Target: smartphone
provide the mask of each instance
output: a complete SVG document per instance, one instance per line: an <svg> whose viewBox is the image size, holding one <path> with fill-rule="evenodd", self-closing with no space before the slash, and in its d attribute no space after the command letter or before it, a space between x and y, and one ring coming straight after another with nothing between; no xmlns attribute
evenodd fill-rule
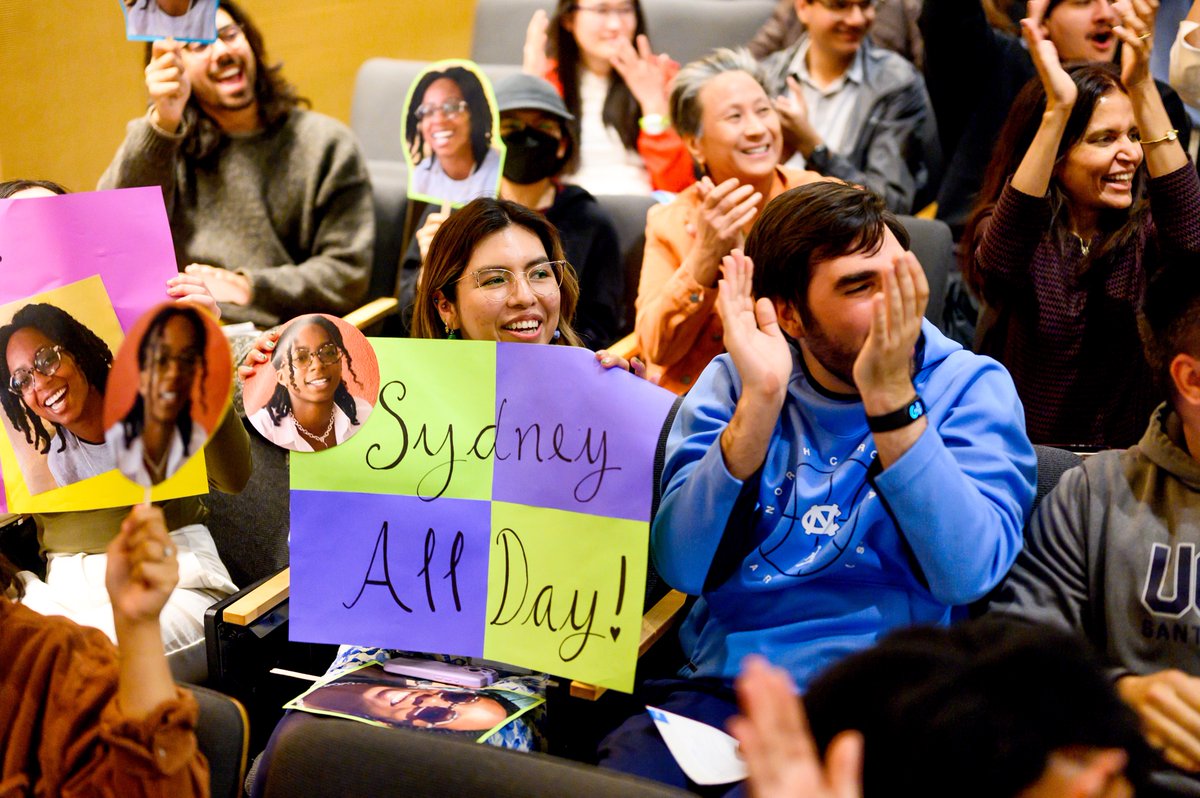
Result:
<svg viewBox="0 0 1200 798"><path fill-rule="evenodd" d="M457 686L480 688L494 683L498 678L498 672L491 668L457 665L440 661L397 656L383 662L382 668L391 673L434 681Z"/></svg>

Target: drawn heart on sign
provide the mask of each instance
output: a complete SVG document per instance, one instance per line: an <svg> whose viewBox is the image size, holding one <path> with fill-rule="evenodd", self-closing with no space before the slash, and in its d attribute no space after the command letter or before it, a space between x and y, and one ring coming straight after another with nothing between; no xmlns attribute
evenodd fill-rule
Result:
<svg viewBox="0 0 1200 798"><path fill-rule="evenodd" d="M610 627L610 633L614 642L618 639L621 629L618 627Z"/></svg>

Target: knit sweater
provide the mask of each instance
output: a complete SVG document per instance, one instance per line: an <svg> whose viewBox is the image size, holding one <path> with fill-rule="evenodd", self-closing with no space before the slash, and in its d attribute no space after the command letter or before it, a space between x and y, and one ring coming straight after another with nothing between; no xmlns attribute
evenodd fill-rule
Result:
<svg viewBox="0 0 1200 798"><path fill-rule="evenodd" d="M293 110L276 124L247 135L224 135L189 111L179 132L168 135L143 116L129 123L126 138L99 183L99 189L162 185L180 269L191 263L211 264L248 275L253 291L250 306L221 304L225 321L248 321L267 327L307 312L343 314L355 308L366 294L374 243L374 213L366 165L351 131L336 120L309 111Z"/></svg>
<svg viewBox="0 0 1200 798"><path fill-rule="evenodd" d="M194 698L185 689L141 720L123 717L117 701L117 652L102 632L80 626L64 618L43 616L0 597L0 719L0 796L169 796L173 798L208 795L208 765L197 747L194 731L198 710Z"/></svg>
<svg viewBox="0 0 1200 798"><path fill-rule="evenodd" d="M1081 248L1071 241L1062 252L1050 231L1050 207L1047 198L1032 197L1006 185L990 217L982 221L973 255L984 300L996 310L997 323L981 335L977 349L1005 363L1012 375L1025 408L1028 433L1035 443L1123 448L1138 442L1145 419L1162 399L1140 343L1136 320L1147 277L1174 252L1200 252L1200 184L1195 167L1190 162L1173 173L1149 180L1150 215L1130 243L1085 266Z"/></svg>

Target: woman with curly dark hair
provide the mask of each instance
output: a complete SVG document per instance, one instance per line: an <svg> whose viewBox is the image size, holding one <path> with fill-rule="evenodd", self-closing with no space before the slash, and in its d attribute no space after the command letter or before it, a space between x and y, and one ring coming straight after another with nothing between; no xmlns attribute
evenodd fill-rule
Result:
<svg viewBox="0 0 1200 798"><path fill-rule="evenodd" d="M137 483L148 486L158 484L171 476L193 455L203 447L209 432L192 414L192 397L198 382L203 387L208 372L204 357L208 336L203 321L195 308L170 304L157 313L138 345L137 356L139 379L138 392L128 413L107 431L106 436L116 452L116 464L122 473ZM202 389L199 397L203 405L205 393Z"/></svg>
<svg viewBox="0 0 1200 798"><path fill-rule="evenodd" d="M480 78L473 71L461 66L452 66L443 70L431 70L423 74L412 91L406 118L405 133L412 167L410 187L413 194L449 202L464 203L478 196L494 196L498 189L500 173L500 154L492 145L493 112Z"/></svg>
<svg viewBox="0 0 1200 798"><path fill-rule="evenodd" d="M52 304L29 304L17 312L10 323L0 328L0 351L5 352L0 364L0 380L7 389L0 393L0 403L12 425L36 451L47 456L47 465L57 485L64 486L114 469L115 459L106 446L102 419L104 391L113 356L107 344L73 316Z"/></svg>
<svg viewBox="0 0 1200 798"><path fill-rule="evenodd" d="M357 384L362 385L354 370L353 359L336 324L326 317L316 314L295 319L281 334L271 361L275 369L278 382L271 397L262 408L248 417L252 425L272 443L296 451L321 451L344 441L354 434L366 420L373 408L369 402L350 393L343 378L343 367Z"/></svg>

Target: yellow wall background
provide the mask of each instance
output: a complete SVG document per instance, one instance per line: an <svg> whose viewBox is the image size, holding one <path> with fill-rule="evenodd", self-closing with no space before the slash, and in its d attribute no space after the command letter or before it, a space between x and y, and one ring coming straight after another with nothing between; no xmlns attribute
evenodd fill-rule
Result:
<svg viewBox="0 0 1200 798"><path fill-rule="evenodd" d="M31 177L57 180L73 190L91 190L123 139L125 124L147 107L142 76L143 44L125 41L120 0L0 0L0 179ZM426 60L469 55L475 0L240 0L263 33L271 61L284 61L284 73L313 104L314 109L348 122L355 71L365 59L376 56Z"/></svg>

